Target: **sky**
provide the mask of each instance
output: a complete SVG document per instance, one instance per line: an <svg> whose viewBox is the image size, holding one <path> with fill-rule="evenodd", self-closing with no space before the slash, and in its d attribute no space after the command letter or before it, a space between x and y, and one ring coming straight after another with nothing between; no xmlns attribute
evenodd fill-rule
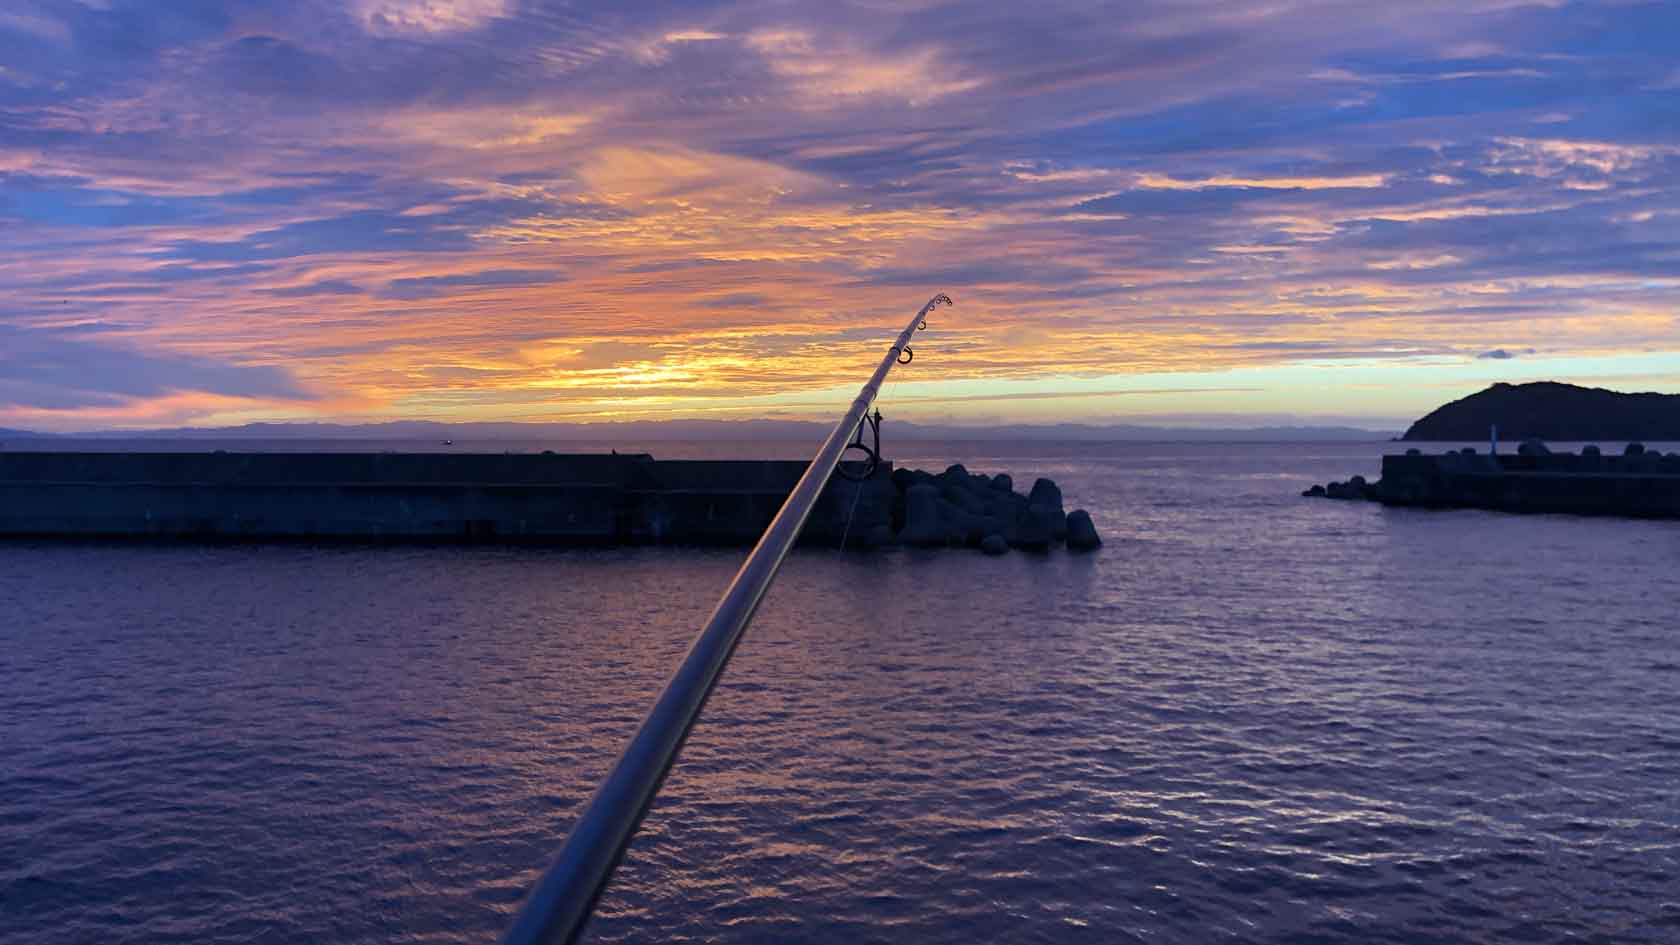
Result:
<svg viewBox="0 0 1680 945"><path fill-rule="evenodd" d="M0 10L0 426L62 431L295 420L590 420L831 416L847 403L903 323L935 291L951 294L880 401L887 415L929 422L1155 422L1180 425L1350 424L1387 430L1494 381L1558 379L1628 390L1680 391L1680 3L1334 0L572 2L522 0L7 0Z"/></svg>

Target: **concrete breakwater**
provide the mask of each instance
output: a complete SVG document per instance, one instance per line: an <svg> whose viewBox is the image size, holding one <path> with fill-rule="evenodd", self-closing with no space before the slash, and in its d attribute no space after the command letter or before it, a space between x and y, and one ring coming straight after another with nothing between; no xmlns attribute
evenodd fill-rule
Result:
<svg viewBox="0 0 1680 945"><path fill-rule="evenodd" d="M1381 479L1373 484L1360 477L1307 489L1306 496L1373 501L1392 506L1487 509L1517 512L1551 512L1657 518L1680 518L1680 453L1666 455L1631 443L1621 455L1606 455L1590 445L1578 453L1553 453L1539 441L1528 441L1514 454L1491 454L1468 449L1428 456L1413 448L1405 454L1383 456Z"/></svg>
<svg viewBox="0 0 1680 945"><path fill-rule="evenodd" d="M747 545L756 541L807 467L797 460L663 461L646 454L165 453L0 452L0 535L228 539L314 539L542 542L560 544L690 544ZM1008 547L1041 549L1062 541L1081 548L1100 545L1088 516L1063 514L1059 488L1040 479L1029 496L1013 493L1007 477L972 476L958 466L936 476L882 464L862 482L834 476L807 523L802 541L862 548L893 544L982 546L995 536Z"/></svg>

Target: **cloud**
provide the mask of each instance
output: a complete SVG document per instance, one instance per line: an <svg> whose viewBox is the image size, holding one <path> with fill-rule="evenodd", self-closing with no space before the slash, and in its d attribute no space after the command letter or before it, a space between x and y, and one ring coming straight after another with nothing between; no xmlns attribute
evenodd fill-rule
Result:
<svg viewBox="0 0 1680 945"><path fill-rule="evenodd" d="M397 279L390 282L382 293L385 297L401 299L423 299L450 293L455 290L520 287L550 284L565 279L564 275L558 272L541 270L505 269L437 276L417 277Z"/></svg>
<svg viewBox="0 0 1680 945"><path fill-rule="evenodd" d="M447 109L416 109L399 112L384 120L385 126L400 135L438 147L478 150L500 150L538 146L555 139L576 136L593 118L587 113L558 113L542 109L520 110L503 107L483 108L466 107Z"/></svg>
<svg viewBox="0 0 1680 945"><path fill-rule="evenodd" d="M0 325L0 406L60 410L117 406L136 399L155 398L188 391L262 400L307 401L314 399L283 367L262 365L245 365L186 355L152 353L86 339L83 333L24 330Z"/></svg>
<svg viewBox="0 0 1680 945"><path fill-rule="evenodd" d="M13 31L29 34L39 39L62 42L70 38L69 26L61 20L42 15L37 15L27 12L0 12L0 32Z"/></svg>
<svg viewBox="0 0 1680 945"><path fill-rule="evenodd" d="M703 299L694 304L707 308L728 309L758 307L776 302L773 296L755 292L739 292Z"/></svg>
<svg viewBox="0 0 1680 945"><path fill-rule="evenodd" d="M421 35L444 34L477 29L509 12L506 0L356 0L354 8L363 25L372 33L390 35Z"/></svg>
<svg viewBox="0 0 1680 945"><path fill-rule="evenodd" d="M630 55L638 62L649 65L662 64L668 62L676 51L691 44L714 43L730 39L729 35L702 29L673 29L672 30L629 44Z"/></svg>
<svg viewBox="0 0 1680 945"><path fill-rule="evenodd" d="M489 224L502 216L493 205L454 204L435 214L414 216L386 211L358 211L341 215L288 223L231 240L184 239L171 241L156 253L161 257L196 262L241 262L362 253L420 253L463 252L471 249L475 224Z"/></svg>
<svg viewBox="0 0 1680 945"><path fill-rule="evenodd" d="M1475 357L1479 359L1496 360L1511 360L1523 355L1532 355L1536 353L1536 349L1528 348L1514 351L1501 348L1497 348L1480 353Z"/></svg>
<svg viewBox="0 0 1680 945"><path fill-rule="evenodd" d="M1053 0L1026 6L981 2L547 4L517 0L28 2L0 16L0 325L73 369L8 379L13 398L77 404L103 397L190 411L207 396L263 401L288 380L252 364L279 365L366 412L492 418L511 410L625 416L748 404L865 367L883 326L937 288L960 301L914 373L935 392L968 382L1369 361L1406 363L1428 378L1477 351L1584 358L1674 349L1680 227L1680 133L1672 123L1674 67L1663 4L1572 5L1418 0L1414 4L1145 0L1106 5ZM1387 416L1414 414L1427 384L1386 386ZM327 401L290 398L273 410L294 417L321 413ZM170 375L201 385L170 394Z"/></svg>
<svg viewBox="0 0 1680 945"><path fill-rule="evenodd" d="M851 99L891 99L915 105L925 104L981 86L983 79L967 74L963 62L948 60L935 45L883 53L835 43L833 37L820 37L809 31L795 28L769 28L752 31L746 38L746 46L763 57L771 73L788 84L803 98L817 102Z"/></svg>
<svg viewBox="0 0 1680 945"><path fill-rule="evenodd" d="M39 177L22 174L0 175L0 218L22 223L42 223L60 226L107 228L167 225L207 219L219 211L211 202L202 198L169 198L87 186L75 179Z"/></svg>
<svg viewBox="0 0 1680 945"><path fill-rule="evenodd" d="M1145 174L1139 176L1134 186L1138 189L1153 190L1206 190L1212 188L1231 188L1245 190L1270 190L1293 191L1359 189L1381 188L1388 182L1383 174L1365 174L1342 176L1265 176L1243 177L1228 175L1186 179L1160 174Z"/></svg>
<svg viewBox="0 0 1680 945"><path fill-rule="evenodd" d="M345 280L325 279L306 283L262 290L265 294L279 298L302 298L316 296L353 295L362 293L363 289L355 283Z"/></svg>

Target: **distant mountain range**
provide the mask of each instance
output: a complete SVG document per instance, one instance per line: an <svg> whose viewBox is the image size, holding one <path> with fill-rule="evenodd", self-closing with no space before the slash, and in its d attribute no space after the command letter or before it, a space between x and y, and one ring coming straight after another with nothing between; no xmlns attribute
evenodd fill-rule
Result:
<svg viewBox="0 0 1680 945"><path fill-rule="evenodd" d="M1554 382L1539 382L1514 385L1499 383L1477 393L1438 408L1413 424L1401 439L1412 441L1486 441L1493 425L1497 425L1500 439L1511 441L1534 439L1561 441L1680 441L1680 394L1626 393Z"/></svg>
<svg viewBox="0 0 1680 945"><path fill-rule="evenodd" d="M584 440L626 442L689 440L817 440L831 428L816 422L769 420L715 421L710 419L607 423L447 423L428 421L401 421L367 424L301 423L256 423L233 427L108 431L59 435L0 430L0 439L46 436L68 439L180 439L253 440L338 439L373 440ZM1048 425L960 426L888 421L883 427L885 435L917 440L1142 441L1367 441L1389 438L1389 433L1349 427L1281 426L1219 429L1117 424L1102 425L1065 423Z"/></svg>
<svg viewBox="0 0 1680 945"><path fill-rule="evenodd" d="M736 441L791 440L816 441L829 430L827 423L760 419L756 420L682 420L597 423L398 421L362 424L316 423L255 423L232 427L117 430L62 435L0 428L0 440L53 439L205 440L536 441L588 441L624 443L703 440ZM1554 382L1498 384L1440 407L1411 425L1400 439L1414 441L1472 442L1486 439L1491 425L1498 424L1501 439L1512 441L1531 438L1560 441L1680 441L1680 394L1626 393ZM980 425L923 424L890 420L883 427L886 435L915 440L995 441L1182 441L1205 442L1357 441L1389 439L1389 432L1342 426L1272 426L1252 428L1215 428L1083 423Z"/></svg>

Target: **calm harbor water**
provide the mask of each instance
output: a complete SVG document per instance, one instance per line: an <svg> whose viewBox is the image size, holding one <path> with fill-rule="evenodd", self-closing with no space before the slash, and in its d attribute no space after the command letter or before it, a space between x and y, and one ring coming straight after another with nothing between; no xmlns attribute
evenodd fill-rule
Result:
<svg viewBox="0 0 1680 945"><path fill-rule="evenodd" d="M1384 444L969 444L900 444L898 462L1057 478L1071 507L1089 507L1108 544L1096 555L801 551L789 560L593 925L600 942L1176 943L1679 942L1680 926L1680 523L1401 510L1298 498L1307 484L1375 472ZM453 943L492 941L745 554L737 550L0 543L0 943ZM655 455L802 454L805 445L652 444Z"/></svg>

